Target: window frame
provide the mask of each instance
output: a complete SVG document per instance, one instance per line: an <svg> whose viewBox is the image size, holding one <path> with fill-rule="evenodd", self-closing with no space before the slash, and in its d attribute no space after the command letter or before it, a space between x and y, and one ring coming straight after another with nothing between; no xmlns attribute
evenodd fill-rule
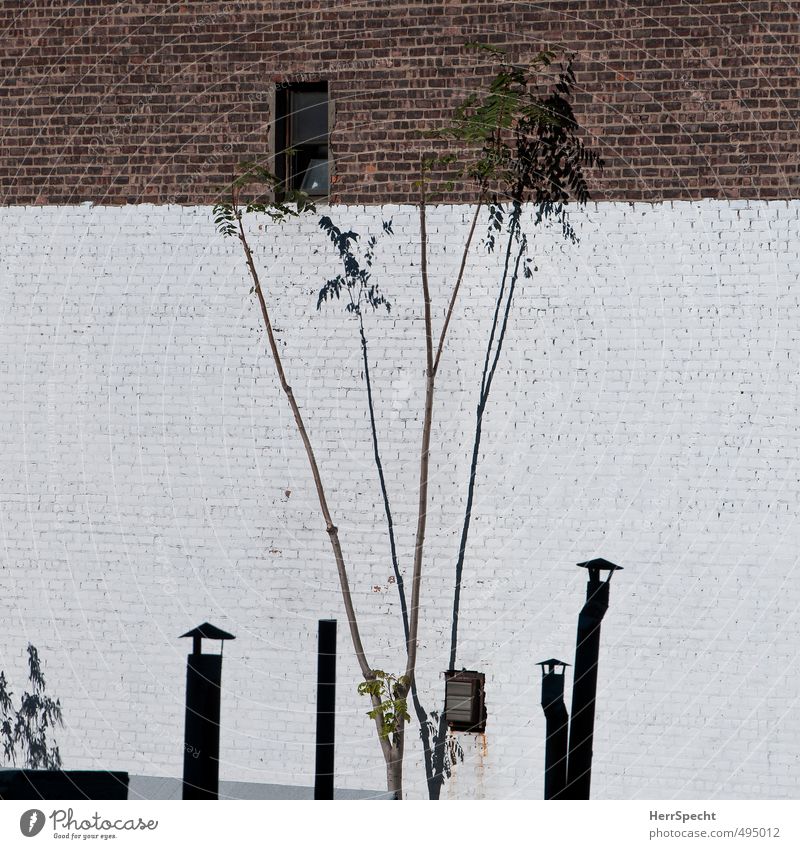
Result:
<svg viewBox="0 0 800 849"><path fill-rule="evenodd" d="M272 106L273 120L271 126L271 146L273 150L274 173L279 182L275 193L278 199L293 189L298 190L300 186L299 172L291 167L292 156L289 152L291 148L291 105L292 95L296 93L325 93L327 107L326 116L327 121L325 139L324 143L307 144L296 147L306 152L324 147L328 173L328 185L326 191L318 193L309 193L309 197L318 200L324 200L330 196L333 177L332 158L330 154L330 136L333 123L333 111L328 80L295 82L289 81L277 83L273 91Z"/></svg>

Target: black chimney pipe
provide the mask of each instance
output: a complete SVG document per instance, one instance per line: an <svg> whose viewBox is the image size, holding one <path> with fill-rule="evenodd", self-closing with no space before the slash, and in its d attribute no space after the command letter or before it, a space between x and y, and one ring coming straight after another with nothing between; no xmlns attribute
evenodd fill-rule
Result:
<svg viewBox="0 0 800 849"><path fill-rule="evenodd" d="M564 672L568 663L552 658L538 664L542 669L542 691L541 702L546 720L546 734L544 799L548 800L561 798L567 783L567 767L569 718L564 700ZM556 671L556 667L560 667L560 671Z"/></svg>
<svg viewBox="0 0 800 849"><path fill-rule="evenodd" d="M184 800L218 800L222 654L202 654L202 638L222 641L236 639L232 635L206 622L181 636L193 639L193 649L187 660L185 731L184 748L183 791L182 796Z"/></svg>
<svg viewBox="0 0 800 849"><path fill-rule="evenodd" d="M569 740L567 784L562 798L574 800L588 800L590 795L592 752L601 624L609 603L609 583L613 572L622 568L601 558L577 564L589 572L585 603L579 615L578 623ZM608 578L603 582L599 576L602 571L608 571Z"/></svg>

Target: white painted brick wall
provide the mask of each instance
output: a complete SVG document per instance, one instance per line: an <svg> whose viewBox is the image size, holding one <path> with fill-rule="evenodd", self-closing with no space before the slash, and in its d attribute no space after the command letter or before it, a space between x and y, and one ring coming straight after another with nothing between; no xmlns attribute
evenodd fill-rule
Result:
<svg viewBox="0 0 800 849"><path fill-rule="evenodd" d="M570 251L551 233L537 235L539 272L521 288L488 412L463 594L460 663L487 673L486 739L462 738L465 754L443 796L541 798L544 728L535 661L554 655L571 660L585 574L574 563L600 554L626 567L614 581L603 633L593 787L596 797L795 797L800 751L798 570L800 305L797 285L800 203L708 202L654 205L598 204L575 218L582 244ZM68 728L59 735L65 766L119 768L140 774L180 776L186 643L177 635L206 619L238 635L225 649L222 778L308 785L314 768L315 620L343 616L333 564L301 447L273 373L237 244L214 235L209 209L143 206L119 208L6 208L1 211L0 596L4 599L2 667L20 689L28 640L40 647L50 690L61 696ZM314 311L319 283L338 268L330 247L312 220L255 236L289 373L319 453L344 547L372 664L395 671L401 666L402 636L370 446L357 333L338 305ZM419 679L425 706L439 709L449 637L452 580L474 417L477 376L498 261L479 251L473 257L442 367L437 399ZM395 308L368 321L383 450L405 568L412 556L423 365L416 213L412 208L334 208L333 217L365 235L391 216L396 236L381 239L377 276ZM342 627L338 727L338 784L381 788L384 769ZM467 227L465 209L431 209L431 260L438 322ZM413 743L405 772L409 796L425 795L419 747Z"/></svg>

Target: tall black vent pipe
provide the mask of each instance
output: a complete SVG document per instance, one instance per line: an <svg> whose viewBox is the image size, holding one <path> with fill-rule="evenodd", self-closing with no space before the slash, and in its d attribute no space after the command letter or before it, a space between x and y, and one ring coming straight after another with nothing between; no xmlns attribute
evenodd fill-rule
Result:
<svg viewBox="0 0 800 849"><path fill-rule="evenodd" d="M202 638L221 641L236 639L233 635L206 622L181 636L193 638L193 648L187 659L183 786L183 800L218 800L219 786L219 767L222 655L202 653Z"/></svg>

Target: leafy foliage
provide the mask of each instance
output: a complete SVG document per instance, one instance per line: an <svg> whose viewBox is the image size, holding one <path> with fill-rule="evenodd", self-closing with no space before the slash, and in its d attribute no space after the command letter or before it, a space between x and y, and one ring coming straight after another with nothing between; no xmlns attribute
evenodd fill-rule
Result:
<svg viewBox="0 0 800 849"><path fill-rule="evenodd" d="M603 166L602 158L578 137L579 128L572 106L576 83L571 57L562 64L548 89L539 83L540 75L552 66L558 54L552 50L540 51L527 66L511 64L502 51L472 42L470 46L489 51L501 64L484 96L471 95L456 108L454 123L438 132L441 137L477 147L477 154L466 167L465 174L477 182L482 194L490 198L490 227L487 243L493 248L493 238L500 229L497 216L492 217L492 210L504 201L535 204L535 223L552 218L561 225L563 236L573 242L577 239L569 221L566 205L571 199L583 205L589 197L585 168Z"/></svg>
<svg viewBox="0 0 800 849"><path fill-rule="evenodd" d="M315 211L315 205L307 193L297 190L285 191L282 183L272 172L255 162L242 162L239 167L242 172L231 184L226 194L230 194L230 199L216 204L213 208L214 221L218 232L225 237L237 235L238 223L243 213L261 213L266 215L273 221L278 223L296 217L307 211ZM250 198L242 203L242 194Z"/></svg>
<svg viewBox="0 0 800 849"><path fill-rule="evenodd" d="M362 695L368 695L379 702L366 714L372 719L376 720L379 724L379 732L382 739L387 739L401 730L403 723L410 721L406 697L410 683L406 676L397 677L381 670L373 670L373 678L358 684L358 693Z"/></svg>
<svg viewBox="0 0 800 849"><path fill-rule="evenodd" d="M213 214L215 226L218 232L222 235L227 237L236 235L236 213L235 215L233 204L228 202L221 202L213 206Z"/></svg>
<svg viewBox="0 0 800 849"><path fill-rule="evenodd" d="M375 310L383 306L389 313L391 305L382 292L378 284L373 282L371 274L378 238L372 235L368 238L361 262L357 256L355 248L360 236L352 230L344 231L335 226L329 216L323 216L319 222L320 228L327 234L338 253L343 265L343 272L328 280L320 289L316 309L320 309L323 303L334 298L340 298L343 292L347 293L349 301L346 305L345 311L362 317L362 305L366 304ZM382 229L385 234L393 234L392 224L391 220L382 222Z"/></svg>
<svg viewBox="0 0 800 849"><path fill-rule="evenodd" d="M482 369L462 530L456 557L449 668L457 668L458 633L462 579L472 515L485 412L501 356L520 275L528 280L538 268L528 255L529 241L523 229L523 205L532 204L534 225L549 219L560 225L563 237L573 244L578 240L566 210L570 202L585 203L589 197L585 170L603 165L601 157L582 142L572 105L576 82L570 58L556 68L557 52L545 49L525 66L509 62L505 52L479 44L470 45L491 54L493 64L500 65L486 92L468 97L456 110L452 125L439 132L438 136L472 152L461 174L477 183L479 203L487 207L488 221L484 245L492 253L502 244L502 264ZM461 753L447 732L445 719L434 712L421 728L431 798L439 798L440 788Z"/></svg>
<svg viewBox="0 0 800 849"><path fill-rule="evenodd" d="M35 769L58 769L62 766L59 748L48 736L56 726L63 726L62 710L59 699L54 700L44 692L46 686L37 649L32 645L28 645L29 680L31 685L31 692L24 692L20 699L19 707L15 710L5 674L0 672L0 733L5 761L15 764L20 760L24 767Z"/></svg>

